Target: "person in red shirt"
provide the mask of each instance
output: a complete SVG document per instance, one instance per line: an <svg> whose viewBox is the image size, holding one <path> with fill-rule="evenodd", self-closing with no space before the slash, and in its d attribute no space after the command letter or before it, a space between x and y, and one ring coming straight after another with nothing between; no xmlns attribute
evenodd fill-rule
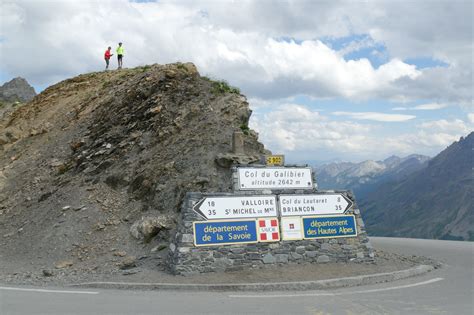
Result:
<svg viewBox="0 0 474 315"><path fill-rule="evenodd" d="M110 45L106 51L105 50L104 58L106 63L106 67L105 70L108 70L109 64L110 59L113 54L111 54L111 48Z"/></svg>

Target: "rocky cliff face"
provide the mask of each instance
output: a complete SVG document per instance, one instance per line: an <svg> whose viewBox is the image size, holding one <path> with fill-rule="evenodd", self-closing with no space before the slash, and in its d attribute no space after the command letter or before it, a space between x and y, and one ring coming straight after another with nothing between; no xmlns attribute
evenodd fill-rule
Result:
<svg viewBox="0 0 474 315"><path fill-rule="evenodd" d="M474 192L473 159L472 150L474 146L474 132L454 143L431 160L426 167L413 173L404 179L382 185L360 202L362 211L369 233L373 235L442 239L474 240Z"/></svg>
<svg viewBox="0 0 474 315"><path fill-rule="evenodd" d="M21 102L27 102L33 99L36 93L33 87L23 78L17 77L6 83L0 86L0 102L14 102L16 101Z"/></svg>
<svg viewBox="0 0 474 315"><path fill-rule="evenodd" d="M167 240L182 199L186 191L230 191L231 172L221 161L230 150L233 131L244 129L246 134L244 144L247 162L255 161L259 155L267 152L253 131L248 131L247 123L251 113L245 98L235 89L200 76L193 64L157 65L114 71L86 74L61 82L48 88L31 102L0 120L0 228L0 260L34 262L41 268L48 268L59 261L66 262L65 267L90 272L113 271L127 262L145 264L160 265L167 245Z"/></svg>

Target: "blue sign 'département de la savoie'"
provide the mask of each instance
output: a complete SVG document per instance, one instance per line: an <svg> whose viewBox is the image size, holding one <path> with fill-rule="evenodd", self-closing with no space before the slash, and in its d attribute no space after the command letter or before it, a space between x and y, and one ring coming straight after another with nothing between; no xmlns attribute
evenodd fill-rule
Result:
<svg viewBox="0 0 474 315"><path fill-rule="evenodd" d="M218 245L240 243L257 243L257 231L256 220L246 220L244 221L214 221L194 222L194 230L195 244L196 246L209 245Z"/></svg>
<svg viewBox="0 0 474 315"><path fill-rule="evenodd" d="M340 215L342 216L337 216L303 217L304 238L307 239L335 237L346 237L357 236L357 231L355 223L355 217L352 215Z"/></svg>

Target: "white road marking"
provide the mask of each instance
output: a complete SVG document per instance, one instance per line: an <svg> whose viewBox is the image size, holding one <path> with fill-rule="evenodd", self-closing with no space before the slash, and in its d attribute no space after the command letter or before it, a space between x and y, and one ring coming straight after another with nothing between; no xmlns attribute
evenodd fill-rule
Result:
<svg viewBox="0 0 474 315"><path fill-rule="evenodd" d="M402 289L424 285L444 280L444 278L434 278L429 280L421 282L410 284L404 285L385 288L365 290L356 291L340 292L328 293L330 292L312 293L292 294L266 295L229 295L229 297L234 298L273 298L296 297L303 297L326 296L338 296L352 294L361 294L394 290Z"/></svg>
<svg viewBox="0 0 474 315"><path fill-rule="evenodd" d="M0 287L0 290L19 291L37 292L46 293L55 293L74 294L99 294L99 292L93 291L77 291L57 290L41 289L25 288L5 287Z"/></svg>

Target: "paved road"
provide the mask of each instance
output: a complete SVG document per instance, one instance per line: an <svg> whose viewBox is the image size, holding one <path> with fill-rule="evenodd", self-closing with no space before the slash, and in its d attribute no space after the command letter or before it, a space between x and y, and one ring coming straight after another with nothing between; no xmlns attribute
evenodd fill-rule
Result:
<svg viewBox="0 0 474 315"><path fill-rule="evenodd" d="M389 283L369 286L323 291L253 293L249 292L189 292L159 291L89 290L58 289L50 288L40 291L36 288L28 288L33 291L24 291L24 287L15 289L0 287L0 314L170 314L458 314L474 314L473 305L474 295L473 290L474 243L464 242L386 238L371 238L375 247L399 253L429 256L442 261L445 265L440 269L422 276Z"/></svg>

